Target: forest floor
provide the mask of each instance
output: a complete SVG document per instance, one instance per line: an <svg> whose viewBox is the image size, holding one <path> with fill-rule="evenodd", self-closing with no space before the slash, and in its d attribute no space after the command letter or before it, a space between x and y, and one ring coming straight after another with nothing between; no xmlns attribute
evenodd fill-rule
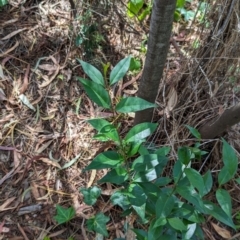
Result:
<svg viewBox="0 0 240 240"><path fill-rule="evenodd" d="M18 240L67 239L103 239L86 229L86 219L100 211L109 216L111 220L107 225L110 239L126 237L124 226L127 221L134 225L136 219L120 217L120 209L111 205L109 198L116 187L109 184L101 185L102 191L101 197L93 207L84 203L80 188L94 186L106 172L102 171L81 172L98 153L104 151L110 147L93 140L94 131L85 120L99 116L106 118L109 114L96 107L85 94L77 77L86 77L77 59L84 60L102 70L102 64L110 63L112 67L124 57L131 55L141 63L141 68L129 72L122 81L132 83L124 88L120 87L121 95L136 96L142 68L145 58L150 19L149 15L141 24L136 18L129 18L126 13L126 1L81 1L73 7L67 0L56 1L52 0L41 1L30 0L22 2L14 0L1 9L0 30L0 197L0 239ZM221 76L226 57L231 58L222 50L220 55L216 55L216 60L208 62L211 70L207 72L207 77L195 68L199 62L210 30L197 20L187 22L183 20L174 23L169 53L163 78L159 87L158 107L155 113L154 121L159 123L159 127L152 140L155 147L170 146L172 150L169 156L171 161L176 160L176 151L179 146L193 144L194 140L184 125L187 124L197 128L207 120L220 115L224 109L239 100L239 83L234 79L239 77L235 71L227 71L228 75ZM205 161L197 164L195 168L217 172L221 164L221 139L209 139L201 145L209 152ZM56 213L56 204L66 208L73 207L76 213L73 219L65 224L58 225L54 217ZM232 181L227 187L233 198L233 216L239 216L240 186ZM207 239L222 239L213 224L214 219L207 219L203 229ZM236 126L223 136L239 151L239 126ZM122 134L133 125L133 116L127 116L122 123L125 129ZM235 234L221 224L218 229L231 236ZM234 64L234 59L227 65ZM193 1L191 7L196 8ZM70 9L75 7L76 11Z"/></svg>

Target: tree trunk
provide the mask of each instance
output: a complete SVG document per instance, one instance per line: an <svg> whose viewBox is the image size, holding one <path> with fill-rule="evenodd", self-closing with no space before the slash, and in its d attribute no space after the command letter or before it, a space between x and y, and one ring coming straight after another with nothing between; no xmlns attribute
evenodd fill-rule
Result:
<svg viewBox="0 0 240 240"><path fill-rule="evenodd" d="M232 126L240 122L240 103L234 106L229 109L225 110L223 114L217 118L213 120L201 127L199 131L201 135L202 139L211 139L222 134L223 132L227 130Z"/></svg>
<svg viewBox="0 0 240 240"><path fill-rule="evenodd" d="M173 20L174 13L176 5L176 0L155 0L153 6L151 20L150 25L150 29L146 59L140 84L139 88L138 97L142 98L150 102L155 103L158 92L160 81L162 77L163 72L169 48L169 44L171 35ZM150 122L152 119L154 109L153 108L137 112L135 117L134 124L145 122Z"/></svg>

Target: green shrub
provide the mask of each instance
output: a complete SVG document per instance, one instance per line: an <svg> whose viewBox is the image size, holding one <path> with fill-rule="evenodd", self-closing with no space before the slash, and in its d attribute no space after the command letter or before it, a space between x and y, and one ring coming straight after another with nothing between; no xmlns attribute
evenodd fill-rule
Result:
<svg viewBox="0 0 240 240"><path fill-rule="evenodd" d="M144 229L133 229L139 240L185 239L205 239L201 226L205 221L205 217L210 216L230 227L235 229L232 217L231 196L222 186L235 177L237 169L238 160L232 147L223 139L223 160L224 166L218 174L218 188L216 192L216 199L219 205L209 201L206 195L212 190L213 182L212 175L209 170L202 176L198 171L191 167L191 162L200 160L206 152L200 150L198 141L193 148L185 146L178 149L177 156L171 176L165 176L164 170L168 162L169 147L163 147L150 152L146 146L147 139L159 126L155 123L142 123L132 127L123 138L119 133L120 123L111 122L100 118L87 121L98 131L94 138L103 142L109 141L115 144L115 149L103 152L96 156L84 171L104 169L109 169L108 173L98 183L109 183L121 186L110 198L113 205L119 205L122 209L122 217L131 214L137 214L139 225L144 225ZM128 97L120 99L117 103L110 96L108 89L122 79L129 69L131 58L127 57L120 61L111 71L109 81L93 66L78 59L84 71L91 80L78 78L90 98L99 106L112 111L116 119L121 114L139 111L148 108L156 107L156 105L137 97ZM102 213L100 213L86 221L88 229L107 236L106 224L110 219ZM92 188L81 190L88 204L94 204L101 191L97 186ZM201 136L197 130L187 125L189 130L196 139L200 140ZM108 75L105 68L104 76Z"/></svg>

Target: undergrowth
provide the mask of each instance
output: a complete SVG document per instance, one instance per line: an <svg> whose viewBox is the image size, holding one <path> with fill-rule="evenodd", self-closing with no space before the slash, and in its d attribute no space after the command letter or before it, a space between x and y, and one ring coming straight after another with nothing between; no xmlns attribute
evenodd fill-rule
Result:
<svg viewBox="0 0 240 240"><path fill-rule="evenodd" d="M139 224L145 228L132 228L138 240L187 239L204 239L204 235L201 227L208 216L212 217L235 230L236 227L232 219L231 195L224 188L225 184L234 179L238 165L238 159L232 147L223 139L222 155L223 165L217 177L217 191L213 190L213 177L209 169L203 175L192 167L192 163L199 161L206 152L200 149L201 136L195 128L186 126L196 139L195 145L191 147L187 146L180 147L177 152L177 157L170 176L164 176L164 170L169 160L167 156L170 151L170 147L164 147L151 151L146 146L147 139L157 128L158 124L146 122L132 127L124 138L118 133L121 126L121 121L115 121L122 115L157 106L138 97L123 97L117 100L109 94L111 90L126 74L130 66L131 56L121 60L112 70L108 79L106 66L103 74L93 66L78 59L85 73L92 80L78 78L89 97L101 108L110 110L114 116L111 121L101 118L87 120L97 132L93 138L102 142L111 142L116 148L99 153L83 171L107 169L107 174L97 183L109 183L119 188L112 194L110 199L113 205L119 206L122 210L121 217L136 215ZM88 219L86 223L88 230L96 232L104 236L108 236L106 224L110 221L109 217L100 212ZM93 187L79 189L84 197L84 202L88 205L94 205L101 194L101 189L98 185ZM68 222L74 216L71 208L64 211ZM208 200L208 194L214 192L217 204ZM63 222L63 218L55 216L59 224ZM63 210L58 205L58 210L62 214Z"/></svg>

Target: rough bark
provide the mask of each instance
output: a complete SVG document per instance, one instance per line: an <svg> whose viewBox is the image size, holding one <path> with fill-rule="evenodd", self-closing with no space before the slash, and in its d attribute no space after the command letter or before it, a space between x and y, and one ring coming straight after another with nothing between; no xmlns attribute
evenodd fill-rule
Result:
<svg viewBox="0 0 240 240"><path fill-rule="evenodd" d="M150 102L154 103L156 99L158 92L160 81L162 77L163 72L169 48L169 43L171 35L173 20L174 13L176 5L176 0L155 0L153 6L152 14L151 19L147 53L144 67L139 88L138 97L142 98ZM136 113L134 124L145 122L150 122L152 119L154 109L150 108Z"/></svg>
<svg viewBox="0 0 240 240"><path fill-rule="evenodd" d="M221 135L221 134L227 130L232 126L240 122L240 103L236 105L229 109L225 110L223 114L217 118L213 120L201 127L199 131L203 139L211 139Z"/></svg>

